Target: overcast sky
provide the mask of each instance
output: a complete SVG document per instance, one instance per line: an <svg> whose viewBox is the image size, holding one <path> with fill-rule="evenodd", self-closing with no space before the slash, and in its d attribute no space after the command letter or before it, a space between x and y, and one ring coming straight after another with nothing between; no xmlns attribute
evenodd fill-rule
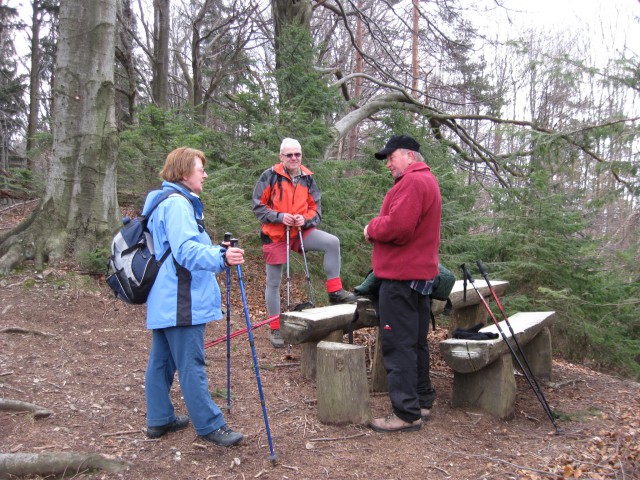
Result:
<svg viewBox="0 0 640 480"><path fill-rule="evenodd" d="M610 56L620 50L625 44L633 50L636 55L640 55L640 1L636 0L474 0L478 5L486 9L486 14L478 16L477 22L486 32L496 32L502 39L513 38L526 29L551 32L570 31L578 33L590 39L594 48L607 51ZM504 8L496 7L501 4Z"/></svg>

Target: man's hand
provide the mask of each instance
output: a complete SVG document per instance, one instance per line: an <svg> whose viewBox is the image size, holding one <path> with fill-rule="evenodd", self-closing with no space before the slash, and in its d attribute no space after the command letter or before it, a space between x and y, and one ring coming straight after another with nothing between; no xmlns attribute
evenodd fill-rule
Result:
<svg viewBox="0 0 640 480"><path fill-rule="evenodd" d="M363 230L365 240L370 243L373 243L373 239L368 235L368 225L369 227L368 223L364 228L364 232Z"/></svg>
<svg viewBox="0 0 640 480"><path fill-rule="evenodd" d="M282 223L287 226L294 226L295 222L295 218L294 215L288 213L284 213L283 216L283 221Z"/></svg>
<svg viewBox="0 0 640 480"><path fill-rule="evenodd" d="M303 215L293 215L288 213L284 213L283 216L283 224L286 226L296 226L300 227L304 225L305 220Z"/></svg>

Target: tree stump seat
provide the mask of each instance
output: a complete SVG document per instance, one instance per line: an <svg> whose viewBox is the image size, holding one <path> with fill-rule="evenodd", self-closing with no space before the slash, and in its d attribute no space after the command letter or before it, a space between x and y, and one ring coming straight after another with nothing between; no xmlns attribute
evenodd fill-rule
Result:
<svg viewBox="0 0 640 480"><path fill-rule="evenodd" d="M490 413L502 419L513 417L516 392L516 385L511 351L499 332L495 324L479 330L500 335L496 340L467 340L451 338L440 342L440 351L446 363L454 372L452 406L459 407L476 408ZM552 376L552 352L550 327L555 317L555 311L547 312L520 312L508 318L517 341L524 353L536 381L550 381ZM502 320L499 324L514 352L518 353L517 345L513 341L511 332L506 322ZM524 360L519 361L526 367Z"/></svg>

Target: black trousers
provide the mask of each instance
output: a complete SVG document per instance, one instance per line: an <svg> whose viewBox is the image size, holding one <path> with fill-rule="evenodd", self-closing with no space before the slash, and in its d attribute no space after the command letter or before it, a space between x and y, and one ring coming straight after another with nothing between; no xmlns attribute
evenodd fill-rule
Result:
<svg viewBox="0 0 640 480"><path fill-rule="evenodd" d="M436 395L431 383L429 373L429 349L427 338L430 316L429 298L412 289L406 281L383 280L379 292L379 308L382 350L384 363L387 375L389 394L393 410L396 416L407 422L412 422L420 418L420 408L431 408Z"/></svg>

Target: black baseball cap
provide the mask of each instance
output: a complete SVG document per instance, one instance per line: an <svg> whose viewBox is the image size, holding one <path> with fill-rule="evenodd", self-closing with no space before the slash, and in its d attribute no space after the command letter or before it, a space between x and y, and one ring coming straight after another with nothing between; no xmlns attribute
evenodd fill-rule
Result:
<svg viewBox="0 0 640 480"><path fill-rule="evenodd" d="M398 149L403 149L410 150L418 152L420 151L420 144L416 140L409 136L405 135L394 135L388 141L383 149L376 153L375 152L375 157L379 160L386 159L389 154Z"/></svg>

